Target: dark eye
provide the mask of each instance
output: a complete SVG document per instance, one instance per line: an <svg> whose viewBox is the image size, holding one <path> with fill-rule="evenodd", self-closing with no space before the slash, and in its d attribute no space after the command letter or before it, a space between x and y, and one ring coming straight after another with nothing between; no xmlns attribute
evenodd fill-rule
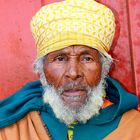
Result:
<svg viewBox="0 0 140 140"><path fill-rule="evenodd" d="M81 60L83 61L81 62L92 62L94 60L92 58L88 56L84 56L84 58L83 56Z"/></svg>
<svg viewBox="0 0 140 140"><path fill-rule="evenodd" d="M60 56L62 55L58 56L55 58L55 61L64 62L62 61L67 61L67 57L65 56Z"/></svg>
<svg viewBox="0 0 140 140"><path fill-rule="evenodd" d="M83 58L87 61L91 61L93 59L89 57L87 57Z"/></svg>

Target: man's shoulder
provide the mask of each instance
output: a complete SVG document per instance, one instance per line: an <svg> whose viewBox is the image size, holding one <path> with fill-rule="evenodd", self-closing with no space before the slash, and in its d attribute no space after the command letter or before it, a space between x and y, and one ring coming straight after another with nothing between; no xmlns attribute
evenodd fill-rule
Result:
<svg viewBox="0 0 140 140"><path fill-rule="evenodd" d="M129 121L134 120L132 119L139 120L140 120L140 112L137 110L134 109L130 110L125 113L124 113L123 117L124 119L129 118Z"/></svg>
<svg viewBox="0 0 140 140"><path fill-rule="evenodd" d="M128 111L125 113L123 115L119 125L121 126L122 124L122 126L129 125L129 127L134 128L139 128L140 130L140 112L134 109L133 109L129 111Z"/></svg>
<svg viewBox="0 0 140 140"><path fill-rule="evenodd" d="M40 110L43 105L42 95L43 91L43 89L39 81L36 81L28 83L26 85L15 93L1 101L0 102L0 128L2 128L6 126L8 126L16 122L21 119L29 112L35 110Z"/></svg>
<svg viewBox="0 0 140 140"><path fill-rule="evenodd" d="M128 111L125 113L123 115L117 128L104 139L105 140L119 140L117 139L122 140L140 140L140 112L136 110L132 109L133 110Z"/></svg>
<svg viewBox="0 0 140 140"><path fill-rule="evenodd" d="M32 111L34 112L30 112L25 116L21 119L15 123L4 128L1 128L0 131L0 140L30 140L49 140L49 136L47 135L46 130L45 130L42 122L38 111Z"/></svg>
<svg viewBox="0 0 140 140"><path fill-rule="evenodd" d="M118 129L120 131L124 130L122 131L127 131L130 132L128 131L135 132L136 132L137 129L139 132L139 136L140 136L140 132L139 129L140 131L140 112L134 109L130 110L126 112L123 114L119 124L116 130Z"/></svg>

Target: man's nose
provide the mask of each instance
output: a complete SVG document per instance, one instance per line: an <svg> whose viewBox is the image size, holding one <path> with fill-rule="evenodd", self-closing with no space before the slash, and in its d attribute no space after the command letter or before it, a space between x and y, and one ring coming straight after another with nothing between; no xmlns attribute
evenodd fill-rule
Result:
<svg viewBox="0 0 140 140"><path fill-rule="evenodd" d="M66 75L65 76L70 80L75 80L80 79L84 76L83 75L81 68L79 64L76 60L70 60L67 66Z"/></svg>

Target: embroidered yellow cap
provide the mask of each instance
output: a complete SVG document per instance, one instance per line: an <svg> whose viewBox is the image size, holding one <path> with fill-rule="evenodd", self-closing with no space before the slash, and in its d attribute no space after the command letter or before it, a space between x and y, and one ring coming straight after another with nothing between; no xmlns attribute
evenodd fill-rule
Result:
<svg viewBox="0 0 140 140"><path fill-rule="evenodd" d="M52 3L42 7L35 15L32 19L31 22L31 30L36 43L37 49L37 58L39 58L51 52L62 49L71 45L85 45L96 49L105 55L108 56L108 52L110 49L113 39L115 31L115 19L113 14L111 10L107 7L106 6L99 3L94 0L64 0L66 1Z"/></svg>

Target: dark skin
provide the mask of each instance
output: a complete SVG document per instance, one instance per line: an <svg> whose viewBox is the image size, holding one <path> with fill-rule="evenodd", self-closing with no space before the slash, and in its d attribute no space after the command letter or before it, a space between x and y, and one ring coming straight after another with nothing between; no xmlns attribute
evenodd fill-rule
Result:
<svg viewBox="0 0 140 140"><path fill-rule="evenodd" d="M73 45L58 51L53 52L48 54L46 59L45 60L45 68L44 66L45 75L49 83L55 87L57 89L61 87L65 90L63 92L60 96L63 101L65 105L71 108L78 108L82 106L85 102L87 98L87 92L86 87L93 87L97 86L101 78L101 72L102 68L101 67L101 63L98 51L92 48L86 46L78 45ZM75 97L79 97L75 99L72 98Z"/></svg>

